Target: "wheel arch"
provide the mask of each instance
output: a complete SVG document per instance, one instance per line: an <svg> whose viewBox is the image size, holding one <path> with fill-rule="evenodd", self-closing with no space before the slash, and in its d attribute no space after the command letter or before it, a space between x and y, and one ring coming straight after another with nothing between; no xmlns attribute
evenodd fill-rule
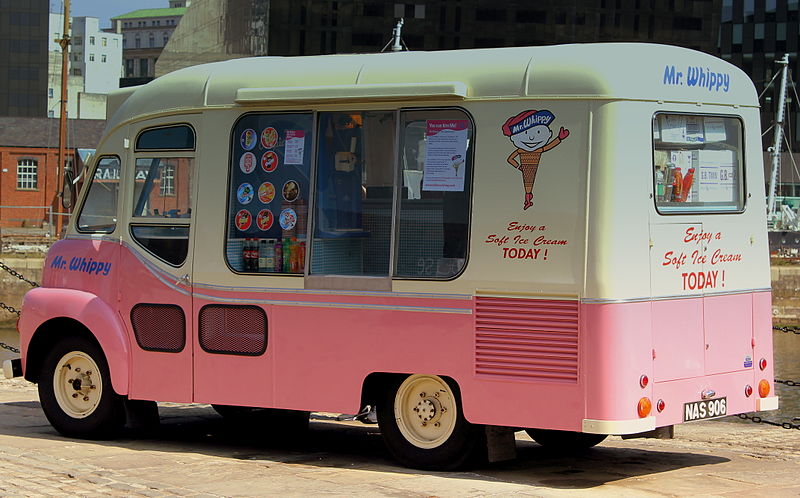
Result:
<svg viewBox="0 0 800 498"><path fill-rule="evenodd" d="M361 407L368 405L375 406L382 395L383 390L394 383L399 384L404 379L412 375L427 375L429 374L411 373L373 372L364 378L362 385L361 398ZM450 383L459 399L461 399L461 388L457 379L449 375L433 373L428 375L435 375Z"/></svg>
<svg viewBox="0 0 800 498"><path fill-rule="evenodd" d="M25 297L19 325L23 363L24 378L32 382L37 382L42 365L51 345L60 338L71 336L81 336L95 342L104 354L109 367L113 389L119 395L128 395L130 346L124 325L119 317L107 303L94 294L68 289L54 289L38 288L28 292Z"/></svg>

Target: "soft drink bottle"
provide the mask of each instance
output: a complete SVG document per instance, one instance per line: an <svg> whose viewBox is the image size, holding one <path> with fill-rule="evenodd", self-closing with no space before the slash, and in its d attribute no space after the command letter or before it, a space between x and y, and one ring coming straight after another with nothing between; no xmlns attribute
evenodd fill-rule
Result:
<svg viewBox="0 0 800 498"><path fill-rule="evenodd" d="M683 176L680 167L674 169L672 200L675 202L679 202L683 199L682 192Z"/></svg>
<svg viewBox="0 0 800 498"><path fill-rule="evenodd" d="M258 260L258 271L263 272L267 270L267 239L259 239Z"/></svg>
<svg viewBox="0 0 800 498"><path fill-rule="evenodd" d="M275 256L274 259L274 270L277 272L283 272L283 250L282 245L280 239L276 239L274 247Z"/></svg>
<svg viewBox="0 0 800 498"><path fill-rule="evenodd" d="M682 203L689 199L690 192L692 188L693 180L695 169L690 167L686 175L683 179L682 190Z"/></svg>
<svg viewBox="0 0 800 498"><path fill-rule="evenodd" d="M288 274L291 270L291 241L288 237L283 240L283 272Z"/></svg>
<svg viewBox="0 0 800 498"><path fill-rule="evenodd" d="M243 271L249 271L249 260L250 256L249 251L249 238L243 239L242 251Z"/></svg>
<svg viewBox="0 0 800 498"><path fill-rule="evenodd" d="M274 239L267 239L266 242L265 270L270 272L275 271L275 243Z"/></svg>

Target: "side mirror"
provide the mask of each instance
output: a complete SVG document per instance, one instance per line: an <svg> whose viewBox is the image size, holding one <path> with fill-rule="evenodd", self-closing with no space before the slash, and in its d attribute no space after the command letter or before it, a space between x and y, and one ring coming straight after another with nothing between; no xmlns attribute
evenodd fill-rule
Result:
<svg viewBox="0 0 800 498"><path fill-rule="evenodd" d="M67 168L64 173L64 181L61 202L64 209L70 210L74 205L76 194L76 189L73 176L74 176L71 168Z"/></svg>

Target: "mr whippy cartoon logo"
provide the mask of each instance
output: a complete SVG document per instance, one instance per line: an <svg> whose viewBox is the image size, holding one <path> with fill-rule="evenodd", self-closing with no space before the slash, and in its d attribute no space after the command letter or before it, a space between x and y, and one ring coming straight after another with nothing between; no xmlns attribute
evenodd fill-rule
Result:
<svg viewBox="0 0 800 498"><path fill-rule="evenodd" d="M554 148L569 136L569 130L561 127L557 137L551 140L553 133L549 126L555 119L554 114L547 110L528 110L522 112L506 121L502 128L503 134L508 137L517 149L507 158L507 162L522 173L523 183L525 191L523 209L529 209L533 204L533 188L538 168L542 154Z"/></svg>

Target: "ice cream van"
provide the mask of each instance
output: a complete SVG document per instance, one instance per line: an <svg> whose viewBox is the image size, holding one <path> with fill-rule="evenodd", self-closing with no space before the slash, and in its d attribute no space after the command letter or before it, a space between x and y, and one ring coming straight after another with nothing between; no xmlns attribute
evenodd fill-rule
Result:
<svg viewBox="0 0 800 498"><path fill-rule="evenodd" d="M108 120L66 234L48 253L42 286L26 294L19 324L23 377L38 384L43 410L57 432L74 437L107 437L121 427L132 410L155 412L155 402L209 403L225 416L258 411L307 421L309 412L365 413L372 406L389 450L404 465L435 469L457 468L477 457L513 451L514 431L525 430L543 446L581 448L598 444L608 435L666 435L675 424L777 407L772 367L771 302L758 100L749 77L729 63L693 50L650 44L587 44L527 48L239 59L187 68L109 96Z"/></svg>

